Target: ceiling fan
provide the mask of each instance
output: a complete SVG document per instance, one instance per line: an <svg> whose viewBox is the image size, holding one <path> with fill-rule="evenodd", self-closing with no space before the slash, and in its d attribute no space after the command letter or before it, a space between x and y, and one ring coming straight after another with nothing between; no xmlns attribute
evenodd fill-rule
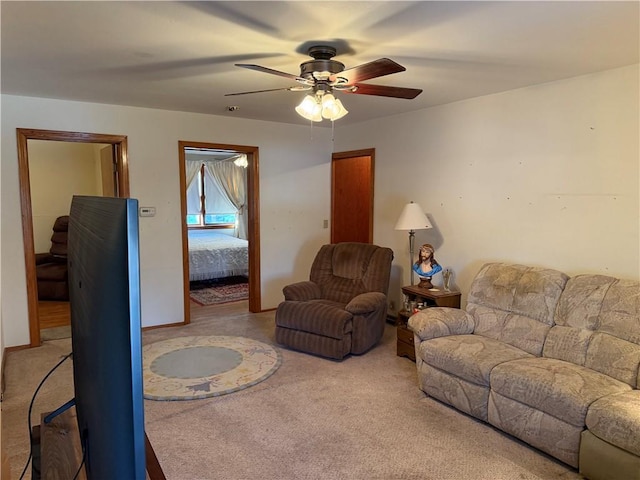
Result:
<svg viewBox="0 0 640 480"><path fill-rule="evenodd" d="M334 97L333 92L370 95L409 99L417 97L423 90L419 89L360 83L363 81L399 72L406 71L405 67L387 58L382 58L371 62L347 69L343 63L332 59L337 53L335 47L324 45L318 45L309 47L308 53L313 59L300 64L300 74L296 75L253 64L236 64L236 66L284 77L296 81L299 85L290 87L225 94L225 96L241 95L277 91L312 91L295 110L307 120L320 121L324 118L334 120L341 118L348 113L340 101Z"/></svg>

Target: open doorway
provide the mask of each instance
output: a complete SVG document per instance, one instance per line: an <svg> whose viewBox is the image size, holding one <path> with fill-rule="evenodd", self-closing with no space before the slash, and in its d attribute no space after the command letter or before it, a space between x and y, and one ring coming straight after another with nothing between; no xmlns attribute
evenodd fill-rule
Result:
<svg viewBox="0 0 640 480"><path fill-rule="evenodd" d="M36 271L39 327L42 341L70 337L70 313L67 265L67 240L68 218L71 199L74 195L103 196L113 196L117 194L114 175L112 146L108 144L76 142L66 142L30 139L27 143L29 155L29 172Z"/></svg>
<svg viewBox="0 0 640 480"><path fill-rule="evenodd" d="M44 295L48 299L40 300L35 255L45 248L52 248L49 240L57 236L60 222L55 221L67 215L71 194L84 194L129 197L129 187L126 136L28 129L17 129L20 192L29 320L30 346L35 347L41 344L41 327L61 326L68 321L68 305L61 290ZM82 144L87 148L83 160L70 159L69 152L82 150ZM41 207L48 202L59 205L58 210ZM77 163L73 168L67 163L71 161L87 162L85 166ZM58 194L63 184L65 193L54 197L52 191ZM82 176L76 171L70 173L69 168L84 170ZM66 148L62 143L76 145L78 149ZM41 326L41 316L45 323ZM48 143L55 142L57 146Z"/></svg>
<svg viewBox="0 0 640 480"><path fill-rule="evenodd" d="M258 147L180 141L179 145L180 179L182 219L185 322L190 320L191 301L202 304L196 298L205 298L203 289L215 294L221 302L235 300L242 290L248 288L249 312L261 312L259 254Z"/></svg>

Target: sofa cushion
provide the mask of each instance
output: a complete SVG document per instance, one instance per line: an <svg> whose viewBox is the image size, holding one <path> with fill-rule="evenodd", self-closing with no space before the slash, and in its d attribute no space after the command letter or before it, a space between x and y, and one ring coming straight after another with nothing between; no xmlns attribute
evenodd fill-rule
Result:
<svg viewBox="0 0 640 480"><path fill-rule="evenodd" d="M545 339L551 327L547 324L525 316L482 306L467 306L468 312L474 317L475 323L474 333L495 339L537 356L541 354Z"/></svg>
<svg viewBox="0 0 640 480"><path fill-rule="evenodd" d="M617 279L609 288L603 302L599 318L599 323L598 330L639 345L640 345L640 281L622 280Z"/></svg>
<svg viewBox="0 0 640 480"><path fill-rule="evenodd" d="M640 364L640 345L630 342L609 334L599 332L595 332L589 344L585 361L585 366L594 370L600 372L624 382L633 387L637 385L638 377L638 368Z"/></svg>
<svg viewBox="0 0 640 480"><path fill-rule="evenodd" d="M328 337L341 340L346 334L352 331L352 315L344 309L344 305L326 301L317 300L307 302L285 301L280 304L276 313L276 325L285 328L303 331L309 333Z"/></svg>
<svg viewBox="0 0 640 480"><path fill-rule="evenodd" d="M603 301L599 319L598 329L588 349L585 365L598 371L608 374L637 388L640 387L640 282L628 280L617 280L611 284Z"/></svg>
<svg viewBox="0 0 640 480"><path fill-rule="evenodd" d="M433 367L422 361L417 356L418 372L418 380L420 389L428 395L452 406L466 413L484 421L488 421L487 410L490 388L487 386L479 385L443 371L437 368Z"/></svg>
<svg viewBox="0 0 640 480"><path fill-rule="evenodd" d="M586 417L586 425L591 432L601 439L616 446L640 456L640 390L633 390L627 392L603 397L591 404Z"/></svg>
<svg viewBox="0 0 640 480"><path fill-rule="evenodd" d="M592 336L598 325L598 316L602 307L602 302L609 288L615 279L611 277L600 275L580 275L569 279L559 300L555 316L555 325L549 332L544 346L542 356L562 360L579 365L585 365L587 350Z"/></svg>
<svg viewBox="0 0 640 480"><path fill-rule="evenodd" d="M568 464L577 467L580 444L580 436L585 426L576 426L561 420L556 417L499 394L491 390L488 402L488 421L496 427L559 459Z"/></svg>
<svg viewBox="0 0 640 480"><path fill-rule="evenodd" d="M555 319L556 323L547 336L542 356L563 360L588 367L624 382L634 387L638 386L640 359L640 283L636 281L623 280L601 275L578 275L569 280L559 301Z"/></svg>
<svg viewBox="0 0 640 480"><path fill-rule="evenodd" d="M314 334L298 330L276 326L275 333L276 342L300 351L334 359L340 360L350 353L352 340L352 333L345 334L343 338L339 339Z"/></svg>
<svg viewBox="0 0 640 480"><path fill-rule="evenodd" d="M525 358L501 364L495 367L491 373L490 384L492 390L506 397L520 402L578 427L583 426L589 405L596 400L606 395L625 392L631 390L630 386L608 376L584 367L560 360L548 358Z"/></svg>
<svg viewBox="0 0 640 480"><path fill-rule="evenodd" d="M512 360L530 357L531 355L514 347L491 338L484 337L480 335L460 335L435 338L431 340L421 342L417 353L426 363L438 369L478 385L489 386L489 377L492 370L496 365Z"/></svg>
<svg viewBox="0 0 640 480"><path fill-rule="evenodd" d="M39 281L46 281L63 282L67 279L68 275L68 271L66 262L64 263L51 263L44 265L36 267L37 271L37 277Z"/></svg>
<svg viewBox="0 0 640 480"><path fill-rule="evenodd" d="M596 330L599 322L598 318L602 308L602 303L610 287L616 280L615 278L602 275L578 275L568 280L563 293L558 303L555 318L555 324L565 326L581 329Z"/></svg>
<svg viewBox="0 0 640 480"><path fill-rule="evenodd" d="M68 252L67 248L69 216L61 216L56 219L53 228L53 234L51 238L51 244L50 252L52 255L61 256L66 258Z"/></svg>
<svg viewBox="0 0 640 480"><path fill-rule="evenodd" d="M356 295L370 291L377 291L386 295L388 290L389 280L389 275L393 253L391 249L375 245L355 242L343 242L335 244L329 244L322 246L315 258L311 270L309 280L319 285L322 292L322 297L345 304L349 302Z"/></svg>
<svg viewBox="0 0 640 480"><path fill-rule="evenodd" d="M569 326L556 325L550 329L544 344L542 356L565 361L579 365L584 365L588 346L593 334L591 330L576 328Z"/></svg>
<svg viewBox="0 0 640 480"><path fill-rule="evenodd" d="M474 332L509 344L535 355L541 354L545 338L553 323L556 306L568 278L566 274L555 270L521 265L513 265L498 263L491 263L483 266L473 281L469 294L466 311L474 317L475 325Z"/></svg>

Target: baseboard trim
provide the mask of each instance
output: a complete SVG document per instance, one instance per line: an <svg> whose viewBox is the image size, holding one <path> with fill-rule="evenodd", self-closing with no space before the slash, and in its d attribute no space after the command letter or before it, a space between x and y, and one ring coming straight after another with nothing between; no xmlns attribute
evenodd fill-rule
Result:
<svg viewBox="0 0 640 480"><path fill-rule="evenodd" d="M16 351L32 348L37 348L35 347L31 347L31 345L29 344L24 344L26 345L22 345L7 347L5 347L5 350L3 354L3 358L6 353L10 353Z"/></svg>
<svg viewBox="0 0 640 480"><path fill-rule="evenodd" d="M187 322L177 322L175 323L158 325L143 327L142 326L142 331L154 330L157 329L171 327L185 326L189 323Z"/></svg>
<svg viewBox="0 0 640 480"><path fill-rule="evenodd" d="M0 370L0 402L2 402L3 401L6 384L5 377L6 353L6 349L4 348L3 348L1 362L2 362ZM3 459L4 461L4 456Z"/></svg>

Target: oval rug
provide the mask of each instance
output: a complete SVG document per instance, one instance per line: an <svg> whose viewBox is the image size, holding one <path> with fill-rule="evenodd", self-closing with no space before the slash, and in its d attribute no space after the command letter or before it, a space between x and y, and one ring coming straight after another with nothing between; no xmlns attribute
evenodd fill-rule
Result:
<svg viewBox="0 0 640 480"><path fill-rule="evenodd" d="M157 342L143 346L143 362L144 398L152 400L194 400L227 394L247 388L264 380L273 374L280 367L281 359L279 351L267 344L249 338L232 336L186 336Z"/></svg>

